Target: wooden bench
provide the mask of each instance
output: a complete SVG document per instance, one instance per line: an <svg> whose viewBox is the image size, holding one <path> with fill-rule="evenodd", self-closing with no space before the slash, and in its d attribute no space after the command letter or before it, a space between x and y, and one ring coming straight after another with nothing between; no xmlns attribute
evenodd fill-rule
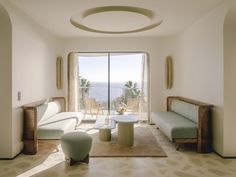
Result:
<svg viewBox="0 0 236 177"><path fill-rule="evenodd" d="M167 98L167 112L152 112L152 119L157 126L164 132L171 141L177 144L177 150L180 144L192 143L197 144L197 151L201 153L206 153L212 151L212 140L211 111L212 105L189 99L181 97L176 96L172 96Z"/></svg>

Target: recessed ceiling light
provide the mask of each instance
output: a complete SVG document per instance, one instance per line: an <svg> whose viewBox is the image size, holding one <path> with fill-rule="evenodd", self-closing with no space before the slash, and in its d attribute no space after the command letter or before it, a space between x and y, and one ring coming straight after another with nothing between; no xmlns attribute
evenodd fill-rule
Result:
<svg viewBox="0 0 236 177"><path fill-rule="evenodd" d="M92 8L85 11L72 16L70 20L71 24L80 29L91 32L109 34L120 34L140 32L152 29L158 26L162 23L162 20L158 19L156 15L150 10L142 8L137 7L123 6L106 6L102 7Z"/></svg>

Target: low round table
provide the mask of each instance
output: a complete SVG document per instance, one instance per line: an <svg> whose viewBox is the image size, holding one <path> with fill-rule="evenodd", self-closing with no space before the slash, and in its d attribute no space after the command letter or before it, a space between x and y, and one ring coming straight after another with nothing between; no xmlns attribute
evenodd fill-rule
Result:
<svg viewBox="0 0 236 177"><path fill-rule="evenodd" d="M118 144L122 146L128 147L133 146L134 142L134 123L137 123L138 121L138 117L135 115L119 115L111 118L116 121L118 124Z"/></svg>
<svg viewBox="0 0 236 177"><path fill-rule="evenodd" d="M111 129L115 129L116 128L115 121L111 119L107 119L106 121L106 117L102 116L100 117L98 117L95 123L94 128L99 130L99 139L102 141L110 141L111 139Z"/></svg>

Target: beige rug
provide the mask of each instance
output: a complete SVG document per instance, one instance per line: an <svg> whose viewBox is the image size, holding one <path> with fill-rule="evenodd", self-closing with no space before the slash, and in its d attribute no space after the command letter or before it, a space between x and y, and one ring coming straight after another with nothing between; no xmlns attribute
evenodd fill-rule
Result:
<svg viewBox="0 0 236 177"><path fill-rule="evenodd" d="M89 153L91 157L167 157L167 156L161 147L158 143L156 139L148 128L142 127L135 127L134 132L134 146L132 147L122 147L117 144L117 133L116 131L112 133L112 140L109 142L104 142L99 140L98 133L93 134L93 142L92 147L90 153Z"/></svg>

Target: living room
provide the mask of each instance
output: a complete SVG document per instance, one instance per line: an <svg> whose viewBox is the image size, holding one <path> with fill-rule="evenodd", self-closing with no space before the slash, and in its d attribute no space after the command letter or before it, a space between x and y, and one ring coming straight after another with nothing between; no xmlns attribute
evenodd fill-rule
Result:
<svg viewBox="0 0 236 177"><path fill-rule="evenodd" d="M22 136L23 132L23 117L22 106L29 103L46 98L57 96L67 97L67 57L70 52L117 52L144 51L150 55L150 82L151 112L166 111L166 97L173 95L180 96L208 103L214 105L213 112L213 150L221 156L215 155L211 163L232 163L231 169L235 167L235 159L228 160L221 157L236 157L236 142L232 139L235 132L234 105L235 92L234 61L235 34L234 13L235 1L206 0L188 2L183 0L153 1L146 3L140 1L128 3L124 1L117 2L103 1L99 3L93 2L84 2L78 5L75 1L65 11L65 1L56 2L52 0L47 2L22 0L16 1L0 0L1 13L0 17L1 29L0 35L1 39L1 60L0 69L1 91L0 110L1 114L0 135L1 146L0 155L1 159L12 159L23 150ZM166 14L162 11L170 11L162 18L163 22L149 33L148 31L128 34L101 34L94 32L89 32L76 28L70 24L70 17L79 11L77 7L83 9L104 6L112 6L116 5L134 6L152 9L157 6L163 7L156 10L158 14ZM84 168L84 176L87 170L97 163L98 167L107 169L111 163L116 167L121 163L119 158L105 159L93 158L89 167L84 165L76 167L78 171ZM173 88L168 90L165 87L165 59L169 55L173 60ZM59 55L63 58L64 68L64 82L63 89L56 89L56 59ZM148 164L154 163L161 166L159 161L154 159L138 159L126 158L128 164L137 163L136 169L143 165L143 160ZM64 19L75 35L70 35L56 24L55 18ZM225 173L225 167L216 164L216 169L224 169L223 172L205 173L212 176ZM184 159L195 158L195 156L188 157L189 152L180 151ZM173 161L168 160L161 165L175 166ZM166 156L175 156L175 150ZM166 153L170 147L163 146ZM1 160L0 164L12 162ZM176 21L167 20L176 16ZM120 174L128 168L121 168ZM226 176L236 172L232 170ZM174 167L172 171L180 170ZM19 168L16 174L20 175ZM158 32L159 28L163 33ZM21 97L19 102L18 95ZM67 14L70 9L71 13ZM166 172L163 176L168 175ZM45 12L45 16L41 15Z"/></svg>

